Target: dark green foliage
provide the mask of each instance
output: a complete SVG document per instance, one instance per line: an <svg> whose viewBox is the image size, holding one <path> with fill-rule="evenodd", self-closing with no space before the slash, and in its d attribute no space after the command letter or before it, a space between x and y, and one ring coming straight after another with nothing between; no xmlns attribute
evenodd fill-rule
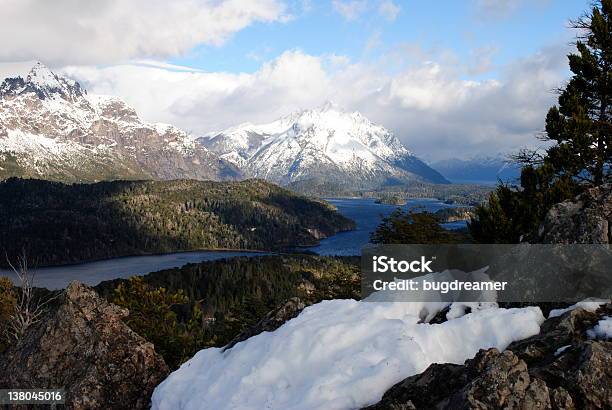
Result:
<svg viewBox="0 0 612 410"><path fill-rule="evenodd" d="M382 199L384 204L386 197L394 197L400 200L405 200L419 198L434 198L452 203L475 205L484 202L493 188L489 186L470 184L433 184L416 181L408 184L384 186L376 190L359 190L356 186L339 185L334 182L305 180L306 181L296 181L287 187L293 191L319 197L357 197Z"/></svg>
<svg viewBox="0 0 612 410"><path fill-rule="evenodd" d="M522 169L520 187L500 185L489 199L488 203L477 208L475 217L469 225L470 232L476 241L483 243L515 243L521 241L537 241L537 230L547 212L554 204L572 198L588 187L601 184L610 178L612 161L612 0L601 0L588 15L574 23L574 27L580 30L581 38L577 43L577 53L568 56L572 78L560 93L558 104L550 109L546 118L546 132L542 139L553 143L541 157L532 153L524 153L520 159L527 165Z"/></svg>
<svg viewBox="0 0 612 410"><path fill-rule="evenodd" d="M550 168L546 165L536 168L530 166L523 168L521 175L522 189L501 184L490 197L487 204L475 208L475 216L468 225L471 234L478 243L517 243L521 241L531 241L536 240L538 227L543 220L548 210L554 205L578 194L580 188L572 179L565 177L554 179L550 177Z"/></svg>
<svg viewBox="0 0 612 410"><path fill-rule="evenodd" d="M467 242L469 238L465 235L459 232L446 230L441 227L437 218L434 214L427 212L416 213L414 212L405 212L399 208L390 215L384 218L382 222L372 234L371 239L371 243L388 244L444 244L463 243Z"/></svg>
<svg viewBox="0 0 612 410"><path fill-rule="evenodd" d="M149 274L141 278L126 280L120 279L101 283L95 289L109 300L129 309L130 313L127 323L138 333L154 344L157 351L163 355L169 365L173 368L202 348L225 345L242 331L258 322L270 311L291 297L298 296L307 304L335 298L360 298L359 258L335 258L304 255L278 255L248 258L242 257L187 265L181 268L166 270Z"/></svg>
<svg viewBox="0 0 612 410"><path fill-rule="evenodd" d="M163 288L152 288L140 277L133 277L117 286L111 299L113 303L128 309L130 313L125 322L134 331L155 345L156 351L162 355L169 366L174 368L190 357L192 344L190 335L186 325L178 322L176 313L171 309L176 305L187 303L187 299L180 290L176 293L168 292Z"/></svg>
<svg viewBox="0 0 612 410"><path fill-rule="evenodd" d="M612 4L612 0L602 0L592 10L590 14L574 23L574 27L584 33L576 44L577 53L568 55L570 69L574 75L559 96L558 105L551 108L547 114L545 139L555 143L547 152L545 163L550 165L555 175L568 176L597 185L603 183L612 163Z"/></svg>
<svg viewBox="0 0 612 410"><path fill-rule="evenodd" d="M245 249L268 250L300 245L314 245L319 237L354 228L354 223L334 211L329 205L300 196L261 180L250 180L239 182L218 182L185 180L171 181L120 181L70 185L36 180L10 179L0 184L0 252L13 258L24 250L29 255L35 255L38 265L63 264L121 256L203 249Z"/></svg>

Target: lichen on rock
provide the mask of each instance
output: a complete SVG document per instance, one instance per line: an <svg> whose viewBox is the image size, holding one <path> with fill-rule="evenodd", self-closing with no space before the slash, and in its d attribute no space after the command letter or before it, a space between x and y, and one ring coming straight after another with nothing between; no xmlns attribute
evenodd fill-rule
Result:
<svg viewBox="0 0 612 410"><path fill-rule="evenodd" d="M161 356L155 352L153 345L131 330L123 321L129 312L100 298L93 289L74 281L54 302L41 322L33 326L19 342L12 345L0 355L0 388L66 389L66 407L73 409L120 408L142 409L148 408L151 394L155 386L165 378L169 371Z"/></svg>

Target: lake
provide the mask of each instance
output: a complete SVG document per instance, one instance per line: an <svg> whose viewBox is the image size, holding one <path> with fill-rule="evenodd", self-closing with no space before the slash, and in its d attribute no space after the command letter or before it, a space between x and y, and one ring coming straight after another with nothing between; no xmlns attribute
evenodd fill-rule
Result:
<svg viewBox="0 0 612 410"><path fill-rule="evenodd" d="M60 289L65 287L72 281L77 280L88 285L96 285L102 281L139 275L170 268L179 267L189 263L195 263L239 256L253 256L262 255L261 253L245 252L197 251L155 255L123 257L87 263L54 267L38 268L35 272L35 286L51 289ZM381 221L381 217L386 216L399 207L403 209L425 210L433 212L443 208L454 207L437 200L427 199L418 199L410 200L405 206L400 206L375 203L374 199L327 199L327 201L335 205L340 213L356 222L356 230L344 232L323 240L317 246L304 248L322 255L359 255L361 248L369 242L369 237ZM465 227L465 221L443 224L447 229L455 229ZM7 276L15 282L17 277L13 272L0 269L0 276Z"/></svg>
<svg viewBox="0 0 612 410"><path fill-rule="evenodd" d="M361 248L369 243L370 234L374 231L381 221L381 218L390 215L395 209L400 208L405 210L426 211L435 212L440 209L456 207L456 205L450 205L434 199L411 199L403 206L383 204L377 204L374 199L366 199L357 198L353 199L325 199L336 206L339 212L356 222L356 230L344 232L320 241L320 245L306 248L321 255L360 255ZM458 229L466 227L465 221L442 224L446 229Z"/></svg>
<svg viewBox="0 0 612 410"><path fill-rule="evenodd" d="M123 257L79 264L40 268L35 270L34 285L38 287L44 287L48 289L58 289L65 288L70 282L77 280L88 285L94 286L103 281L120 278L125 278L171 268L183 266L187 264L233 257L238 256L261 255L261 253L243 252L197 251L155 255ZM17 278L13 271L0 269L0 276L8 276L15 284Z"/></svg>

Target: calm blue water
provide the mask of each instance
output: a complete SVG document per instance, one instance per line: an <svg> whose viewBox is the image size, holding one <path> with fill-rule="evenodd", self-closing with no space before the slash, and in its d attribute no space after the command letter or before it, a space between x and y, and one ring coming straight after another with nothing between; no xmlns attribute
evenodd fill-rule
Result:
<svg viewBox="0 0 612 410"><path fill-rule="evenodd" d="M103 281L120 278L128 278L133 276L181 266L191 263L220 259L238 256L261 255L261 253L241 252L198 251L156 255L123 257L81 264L41 268L34 270L34 285L38 287L44 287L48 289L63 289L71 282L77 280L88 285L94 286ZM0 269L0 276L8 276L14 283L18 283L14 272Z"/></svg>
<svg viewBox="0 0 612 410"><path fill-rule="evenodd" d="M362 247L369 243L370 234L374 231L381 221L382 217L390 215L397 207L405 210L424 211L434 212L443 208L455 207L455 205L450 205L434 199L419 199L409 200L404 206L377 204L374 199L327 199L327 201L335 205L340 213L355 221L357 225L356 231L343 232L321 241L319 245L307 249L322 255L359 255ZM466 227L465 221L442 224L446 229L458 229Z"/></svg>
<svg viewBox="0 0 612 410"><path fill-rule="evenodd" d="M182 266L189 263L194 263L238 256L256 256L262 253L240 252L197 251L157 255L125 257L67 266L40 268L35 270L35 286L51 289L59 289L64 288L72 281L77 280L88 285L96 285L102 281L120 278L126 278L151 272ZM328 199L329 202L336 206L339 212L356 222L356 230L340 233L332 237L322 240L318 246L306 248L321 255L359 255L361 248L369 242L370 233L374 231L383 217L388 215L396 209L397 205L376 204L373 199ZM400 208L406 209L434 211L454 206L435 200L423 199L409 200L409 202ZM455 222L443 225L450 230L465 227L465 222ZM16 275L10 271L0 269L0 276L7 276L17 284Z"/></svg>

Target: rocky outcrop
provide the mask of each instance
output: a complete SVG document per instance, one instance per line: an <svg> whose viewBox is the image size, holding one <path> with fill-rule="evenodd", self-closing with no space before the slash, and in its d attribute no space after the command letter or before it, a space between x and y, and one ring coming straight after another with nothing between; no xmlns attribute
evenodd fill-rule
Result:
<svg viewBox="0 0 612 410"><path fill-rule="evenodd" d="M543 223L540 227L538 233L540 242L565 244L580 243L607 244L612 243L612 184L608 183L598 187L590 188L572 200L565 201L552 207L547 214Z"/></svg>
<svg viewBox="0 0 612 410"><path fill-rule="evenodd" d="M473 358L463 365L449 364L434 364L421 374L410 377L397 384L385 393L381 401L368 409L566 409L612 409L612 367L612 341L587 339L587 332L600 318L612 314L612 303L594 312L578 309L570 311L559 317L549 319L542 325L540 334L524 340L512 343L503 353L496 349L482 350Z"/></svg>
<svg viewBox="0 0 612 410"><path fill-rule="evenodd" d="M286 322L298 316L301 311L307 306L300 298L294 297L286 301L284 304L268 313L263 319L259 321L256 325L246 329L229 342L224 348L224 350L231 349L234 345L251 337L267 331L270 332L276 330Z"/></svg>
<svg viewBox="0 0 612 410"><path fill-rule="evenodd" d="M169 371L161 356L155 352L153 345L131 330L122 320L129 312L103 300L92 289L74 281L59 297L40 324L31 328L20 342L12 346L0 356L0 388L65 388L67 408L77 409L120 408L141 409L148 408L151 394L155 386L165 378Z"/></svg>

